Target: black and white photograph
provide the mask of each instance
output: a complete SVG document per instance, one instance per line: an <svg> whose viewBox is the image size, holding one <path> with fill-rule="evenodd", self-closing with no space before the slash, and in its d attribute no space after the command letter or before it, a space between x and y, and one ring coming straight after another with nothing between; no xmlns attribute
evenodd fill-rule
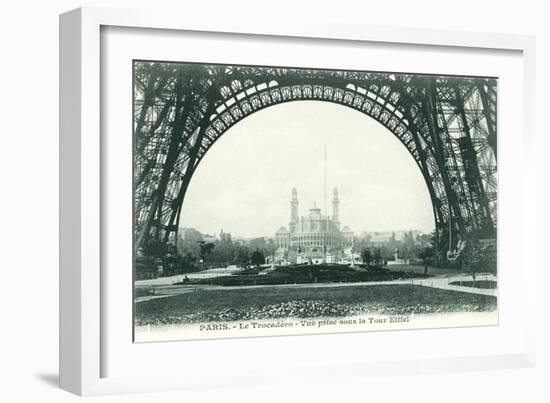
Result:
<svg viewBox="0 0 550 403"><path fill-rule="evenodd" d="M550 107L550 26L544 2L401 0L386 2L252 1L108 0L3 1L2 6L2 159L2 280L1 401L9 403L132 402L266 403L403 402L412 403L549 402L550 345L548 248L550 241L548 111Z"/></svg>
<svg viewBox="0 0 550 403"><path fill-rule="evenodd" d="M497 280L497 78L416 74L396 72L345 71L291 67L226 65L133 60L134 250L134 342L138 342L408 329L496 325L498 321Z"/></svg>

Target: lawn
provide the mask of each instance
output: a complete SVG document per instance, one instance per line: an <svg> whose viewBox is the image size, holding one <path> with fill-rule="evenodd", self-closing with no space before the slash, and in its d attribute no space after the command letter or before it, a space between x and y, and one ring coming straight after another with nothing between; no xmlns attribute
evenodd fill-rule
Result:
<svg viewBox="0 0 550 403"><path fill-rule="evenodd" d="M455 281L448 284L452 285L468 287L471 287L483 289L496 289L497 287L497 283L496 281L484 280L480 280L476 281Z"/></svg>
<svg viewBox="0 0 550 403"><path fill-rule="evenodd" d="M430 277L421 273L407 272L403 271L389 270L385 268L374 266L368 268L358 267L353 268L347 265L327 264L321 265L300 265L284 266L278 267L273 270L263 273L259 273L258 269L249 269L233 273L232 275L223 276L193 280L187 283L227 286L268 285L300 284L317 283L345 283L375 281L387 281L399 279L416 278L423 278Z"/></svg>
<svg viewBox="0 0 550 403"><path fill-rule="evenodd" d="M491 311L496 310L496 297L459 292L414 285L400 285L351 286L339 287L328 286L320 287L263 287L207 290L199 288L191 292L170 297L140 302L135 305L135 325L190 323L215 321L252 320L294 317L338 317L363 314L386 314L397 315L415 313L415 314L445 312L468 312Z"/></svg>

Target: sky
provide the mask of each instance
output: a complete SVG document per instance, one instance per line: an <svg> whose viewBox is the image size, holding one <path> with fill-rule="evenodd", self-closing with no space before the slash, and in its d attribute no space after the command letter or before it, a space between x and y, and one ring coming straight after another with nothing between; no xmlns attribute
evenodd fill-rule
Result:
<svg viewBox="0 0 550 403"><path fill-rule="evenodd" d="M291 189L296 186L299 202L299 216L306 215L315 201L325 214L324 157L325 146L327 151L327 197L328 215L332 215L332 190L338 188L340 203L340 221L342 226L348 226L357 234L367 231L390 231L417 229L429 233L434 227L433 213L428 191L420 170L407 150L390 131L368 116L345 106L319 101L296 101L269 107L247 117L228 130L208 151L193 176L184 201L179 226L195 228L203 233L231 232L233 236L248 237L272 236L281 226L289 227Z"/></svg>

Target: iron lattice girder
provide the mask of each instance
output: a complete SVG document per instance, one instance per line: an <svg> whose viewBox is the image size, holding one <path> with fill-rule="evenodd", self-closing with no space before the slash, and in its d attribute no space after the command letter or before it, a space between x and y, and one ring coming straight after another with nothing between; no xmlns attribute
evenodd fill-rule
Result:
<svg viewBox="0 0 550 403"><path fill-rule="evenodd" d="M436 226L444 228L451 213L454 230L461 232L473 231L496 222L496 81L491 79L322 70L163 63L134 62L135 206L135 249L151 237L166 241L175 236L182 204L191 176L212 144L236 123L254 112L277 104L299 100L319 100L348 106L373 118L390 130L405 146L415 160L425 179L432 201Z"/></svg>

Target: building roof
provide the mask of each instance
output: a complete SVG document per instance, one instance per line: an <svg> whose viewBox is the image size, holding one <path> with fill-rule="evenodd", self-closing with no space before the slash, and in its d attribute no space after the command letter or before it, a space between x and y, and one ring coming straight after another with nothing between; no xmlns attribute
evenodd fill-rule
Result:
<svg viewBox="0 0 550 403"><path fill-rule="evenodd" d="M342 230L343 233L352 233L353 231L347 226L345 226Z"/></svg>
<svg viewBox="0 0 550 403"><path fill-rule="evenodd" d="M317 221L324 220L327 218L321 214L321 209L317 207L315 201L313 207L309 209L309 213L304 217L306 221Z"/></svg>
<svg viewBox="0 0 550 403"><path fill-rule="evenodd" d="M280 229L276 231L276 235L284 234L288 234L289 233L287 229L283 226L279 228Z"/></svg>

